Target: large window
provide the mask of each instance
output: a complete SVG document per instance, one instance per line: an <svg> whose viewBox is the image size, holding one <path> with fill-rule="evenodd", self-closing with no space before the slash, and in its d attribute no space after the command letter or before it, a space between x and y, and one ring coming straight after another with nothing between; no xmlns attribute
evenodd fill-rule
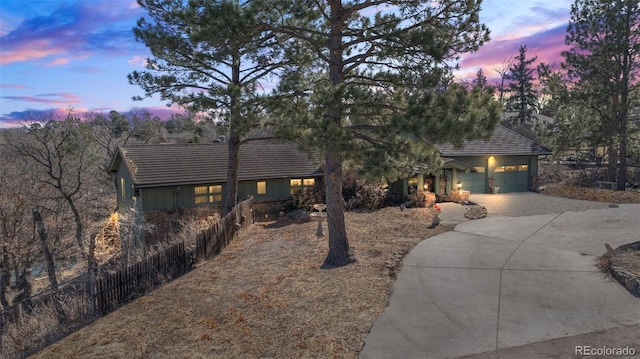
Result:
<svg viewBox="0 0 640 359"><path fill-rule="evenodd" d="M299 192L304 192L308 190L313 190L313 189L315 185L315 179L311 178L307 179L291 179L290 182L290 195L294 195Z"/></svg>
<svg viewBox="0 0 640 359"><path fill-rule="evenodd" d="M197 186L194 188L195 200L195 204L220 203L222 202L222 185L210 185L206 186Z"/></svg>

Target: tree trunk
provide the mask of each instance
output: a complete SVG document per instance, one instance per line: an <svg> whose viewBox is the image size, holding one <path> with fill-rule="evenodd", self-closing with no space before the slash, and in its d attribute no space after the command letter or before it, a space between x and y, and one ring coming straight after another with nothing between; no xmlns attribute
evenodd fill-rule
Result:
<svg viewBox="0 0 640 359"><path fill-rule="evenodd" d="M86 288L89 295L92 301L93 305L93 314L97 313L96 300L96 283L97 267L97 263L95 259L95 253L96 239L97 233L92 233L89 240L89 249L87 263L87 279Z"/></svg>
<svg viewBox="0 0 640 359"><path fill-rule="evenodd" d="M47 264L47 268L51 289L56 292L58 285L55 268L55 263L53 255L50 250L47 242L48 238L48 235L45 227L40 213L37 208L33 210L33 214L34 224L37 229L41 245Z"/></svg>
<svg viewBox="0 0 640 359"><path fill-rule="evenodd" d="M8 287L9 283L9 274L4 268L0 274L0 304L2 305L2 309L6 309L9 307L9 303L6 297L6 288Z"/></svg>
<svg viewBox="0 0 640 359"><path fill-rule="evenodd" d="M229 86L230 100L229 136L228 145L227 176L226 187L224 193L224 214L230 213L237 201L238 174L240 141L240 133L237 127L241 123L240 114L240 98L241 94L240 67L240 56L236 54L234 61L231 67L232 73L232 80Z"/></svg>
<svg viewBox="0 0 640 359"><path fill-rule="evenodd" d="M327 217L329 241L329 250L322 268L332 268L346 265L354 261L349 255L349 245L346 230L344 215L344 200L342 196L342 164L340 158L340 154L335 151L328 149L326 155L325 184L326 188L327 208Z"/></svg>
<svg viewBox="0 0 640 359"><path fill-rule="evenodd" d="M3 254L2 259L2 269L0 272L0 304L2 305L2 309L6 309L9 307L9 303L6 297L6 289L9 285L9 281L10 275L8 268L10 268L9 263L9 257L6 245L2 245L2 250Z"/></svg>
<svg viewBox="0 0 640 359"><path fill-rule="evenodd" d="M75 237L83 259L86 259L86 254L84 250L83 237L84 228L81 216L73 200L70 196L65 196L65 200L66 200L74 216L74 220L76 225L76 232Z"/></svg>
<svg viewBox="0 0 640 359"><path fill-rule="evenodd" d="M611 182L616 182L617 180L616 171L617 173L617 148L613 142L613 138L612 137L610 145L608 147L608 181Z"/></svg>
<svg viewBox="0 0 640 359"><path fill-rule="evenodd" d="M627 119L623 118L621 124L619 144L619 163L618 167L617 188L618 191L626 191L627 173L627 141L626 120ZM623 113L622 116L627 117Z"/></svg>
<svg viewBox="0 0 640 359"><path fill-rule="evenodd" d="M54 258L48 246L48 235L39 210L37 208L33 210L34 225L37 229L43 252L47 262L47 270L51 288L53 295L53 301L59 320L64 322L66 319L66 315L60 303L55 296L57 296L58 284L56 275Z"/></svg>
<svg viewBox="0 0 640 359"><path fill-rule="evenodd" d="M329 74L333 91L330 105L325 122L328 131L325 148L326 154L325 182L327 203L327 217L329 240L329 252L321 268L331 268L346 265L354 261L349 255L349 247L344 217L344 200L342 196L342 154L340 149L339 138L330 137L336 134L341 127L341 99L338 89L343 83L343 58L341 42L342 38L341 17L342 6L341 1L330 2L331 10L331 28L328 46L330 59ZM338 146L332 141L338 141Z"/></svg>
<svg viewBox="0 0 640 359"><path fill-rule="evenodd" d="M224 214L230 213L236 203L237 198L238 176L240 141L240 136L232 131L231 132L228 142L227 174L226 187L224 191L225 196L224 203Z"/></svg>

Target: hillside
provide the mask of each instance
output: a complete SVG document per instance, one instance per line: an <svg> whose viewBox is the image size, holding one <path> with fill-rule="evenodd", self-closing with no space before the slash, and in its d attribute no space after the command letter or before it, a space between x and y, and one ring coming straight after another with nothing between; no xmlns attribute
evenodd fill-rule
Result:
<svg viewBox="0 0 640 359"><path fill-rule="evenodd" d="M118 358L309 357L329 357L356 358L373 323L387 304L390 289L395 277L395 268L404 254L421 240L446 231L444 227L428 229L433 213L430 209L407 209L401 212L396 206L362 213L347 212L346 217L350 245L354 248L357 263L333 270L319 270L327 250L327 239L315 237L317 222L300 223L288 218L257 224L249 228L217 257L201 264L199 268L97 321L37 354L33 358Z"/></svg>

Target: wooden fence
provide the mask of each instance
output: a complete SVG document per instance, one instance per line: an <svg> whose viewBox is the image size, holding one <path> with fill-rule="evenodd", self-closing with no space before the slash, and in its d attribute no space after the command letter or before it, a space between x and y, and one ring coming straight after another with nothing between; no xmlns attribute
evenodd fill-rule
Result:
<svg viewBox="0 0 640 359"><path fill-rule="evenodd" d="M96 279L95 286L95 292L89 298L86 285L86 275L73 280L74 285L61 285L58 291L39 295L36 302L36 297L31 297L9 309L0 312L0 351L2 348L2 337L7 324L18 320L18 314L25 305L29 308L33 304L59 299L60 294L68 290L76 290L78 295L87 295L86 321L114 310L126 303L151 291L154 287L180 277L191 270L196 262L217 255L226 247L242 228L246 227L253 222L253 211L254 201L252 197L240 203L228 214L209 228L197 235L195 248L189 249L185 248L185 243L178 243L141 261L116 272L105 274ZM61 327L59 335L66 329ZM39 348L32 348L33 352Z"/></svg>
<svg viewBox="0 0 640 359"><path fill-rule="evenodd" d="M142 261L114 273L109 274L97 279L95 298L96 308L99 314L105 314L116 309L127 302L143 295L162 283L178 278L192 269L192 265L198 261L218 255L227 246L236 235L240 229L253 222L253 211L254 199L250 198L236 205L233 210L220 220L196 236L196 247L190 250L185 249L184 243L178 243Z"/></svg>

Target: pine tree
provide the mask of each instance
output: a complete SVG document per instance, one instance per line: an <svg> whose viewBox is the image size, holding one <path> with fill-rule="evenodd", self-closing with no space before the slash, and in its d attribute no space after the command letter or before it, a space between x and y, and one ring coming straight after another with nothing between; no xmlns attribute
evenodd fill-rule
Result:
<svg viewBox="0 0 640 359"><path fill-rule="evenodd" d="M187 2L176 0L138 0L140 6L146 10L149 18L140 18L134 30L135 38L146 45L152 52L154 58L147 59L146 71L135 71L128 76L129 82L143 88L147 97L156 94L163 100L182 105L195 112L203 111L224 124L228 132L228 150L227 177L224 200L224 212L229 212L236 202L238 177L238 155L242 136L260 124L260 112L264 97L260 96L261 88L282 64L281 48L272 34L265 31L259 24L260 9L254 2L193 0Z"/></svg>
<svg viewBox="0 0 640 359"><path fill-rule="evenodd" d="M517 113L516 119L509 124L512 126L523 125L533 127L532 114L536 112L537 96L533 88L534 74L535 68L531 66L537 59L537 55L527 60L527 47L524 45L519 48L519 55L515 57L515 60L510 69L507 79L510 81L508 86L511 94L506 103L506 111Z"/></svg>
<svg viewBox="0 0 640 359"><path fill-rule="evenodd" d="M276 0L267 2L276 15L266 26L289 40L293 66L281 77L278 90L283 101L276 109L280 131L324 152L329 241L329 251L324 263L325 267L341 266L351 262L343 212L342 173L344 164L357 166L371 175L399 176L406 173L417 163L432 163L438 159L435 143L445 141L460 145L465 138L489 136L499 119L499 108L491 93L478 87L470 91L451 83L451 61L462 53L474 51L489 39L487 28L479 22L480 1L344 1L305 1Z"/></svg>
<svg viewBox="0 0 640 359"><path fill-rule="evenodd" d="M565 67L574 82L573 86L581 93L580 100L582 104L597 113L609 148L610 180L617 180L617 190L625 190L627 178L627 144L629 139L628 126L628 118L633 106L631 93L638 88L640 72L640 6L637 0L576 0L571 9L571 17L567 30L566 42L571 48L563 53L565 60Z"/></svg>

